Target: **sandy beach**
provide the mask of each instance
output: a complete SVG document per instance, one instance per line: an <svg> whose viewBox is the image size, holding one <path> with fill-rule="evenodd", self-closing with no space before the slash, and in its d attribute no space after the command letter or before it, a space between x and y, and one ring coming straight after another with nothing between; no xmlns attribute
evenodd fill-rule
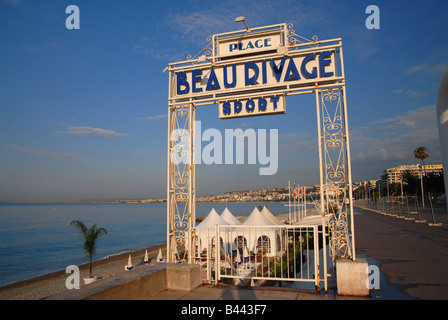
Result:
<svg viewBox="0 0 448 320"><path fill-rule="evenodd" d="M69 274L65 273L65 269L60 271L23 281L0 287L0 300L39 300L55 294L61 293L66 290L65 282ZM111 277L121 272L126 272L123 268L127 265L129 254L131 254L132 262L134 266L138 265L143 263L143 259L145 255L145 250L148 250L148 257L154 262L161 248L165 259L166 257L166 244L162 244L151 247L102 259L93 262L93 272L95 276L103 278ZM80 270L80 287L84 286L83 278L88 277L89 273L89 264L84 264L79 266Z"/></svg>
<svg viewBox="0 0 448 320"><path fill-rule="evenodd" d="M69 274L62 270L38 277L23 281L0 287L0 300L38 300L43 299L52 295L60 293L66 290L65 282ZM146 249L148 252L148 257L154 262L159 252L159 248L163 249L162 250L163 257L166 258L166 244L162 244L151 247L102 259L93 262L93 272L95 276L103 278L112 277L121 272L126 272L123 268L127 265L129 254L131 254L132 262L134 266L142 264ZM89 265L87 263L79 266L80 270L80 286L84 286L83 278L88 277L89 271ZM276 215L282 222L288 220L289 213L285 213ZM314 208L309 210L308 214L313 215L317 214ZM239 216L239 220L245 220L248 216Z"/></svg>

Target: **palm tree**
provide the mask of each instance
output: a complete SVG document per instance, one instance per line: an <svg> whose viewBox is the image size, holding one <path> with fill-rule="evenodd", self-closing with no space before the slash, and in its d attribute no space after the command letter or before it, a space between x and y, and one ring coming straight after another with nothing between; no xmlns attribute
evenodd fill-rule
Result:
<svg viewBox="0 0 448 320"><path fill-rule="evenodd" d="M419 147L414 150L414 154L415 158L419 159L422 161L424 173L426 177L426 172L425 168L424 159L428 158L428 152L426 148L426 147L421 146L423 147Z"/></svg>
<svg viewBox="0 0 448 320"><path fill-rule="evenodd" d="M96 252L96 247L97 241L102 234L107 234L107 230L103 228L98 228L96 224L95 224L88 228L84 223L78 220L74 220L70 223L79 229L84 238L83 250L84 250L86 254L89 258L89 266L90 270L89 274L89 278L93 278L92 269L92 258Z"/></svg>
<svg viewBox="0 0 448 320"><path fill-rule="evenodd" d="M428 156L428 153L426 147L419 147L414 150L414 154L415 158L422 160L424 176L426 177L426 171L424 161ZM424 198L423 183L423 176L421 176L421 187L422 199L422 203L423 209L425 206Z"/></svg>

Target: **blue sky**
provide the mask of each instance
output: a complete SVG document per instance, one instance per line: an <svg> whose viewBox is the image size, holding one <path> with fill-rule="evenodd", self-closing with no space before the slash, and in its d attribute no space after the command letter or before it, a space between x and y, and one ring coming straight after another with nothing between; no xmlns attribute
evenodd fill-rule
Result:
<svg viewBox="0 0 448 320"><path fill-rule="evenodd" d="M201 51L207 44L207 37L213 34L242 29L243 25L234 21L237 16L244 15L249 28L286 22L292 23L297 34L310 38L315 35L320 39L342 38L347 85L347 99L352 161L353 181L378 179L384 169L397 165L417 163L412 152L418 146L426 146L429 151L428 163L441 163L435 106L439 78L448 61L448 1L442 1L252 1L75 1L0 0L0 201L73 201L77 200L162 198L166 196L166 161L168 74L162 72L168 63L182 60ZM275 176L258 176L259 165L200 165L197 169L197 196L242 189L287 185L288 180L303 185L317 184L319 180L316 119L314 95L287 97L285 115L227 120L219 120L217 105L199 107L197 116L204 128L232 128L279 129L279 169ZM69 30L65 27L66 7L73 4L80 8L80 30ZM380 30L368 30L364 24L368 16L364 11L370 3L380 8Z"/></svg>

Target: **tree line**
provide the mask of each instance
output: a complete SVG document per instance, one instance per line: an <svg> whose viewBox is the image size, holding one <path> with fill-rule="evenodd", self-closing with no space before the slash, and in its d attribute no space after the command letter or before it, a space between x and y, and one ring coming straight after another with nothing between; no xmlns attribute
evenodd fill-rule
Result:
<svg viewBox="0 0 448 320"><path fill-rule="evenodd" d="M423 181L423 189L425 193L438 194L445 193L444 178L443 171L442 173L436 172L430 172L423 176L421 181L420 177L416 174L408 170L403 172L402 179L403 181L402 186L401 183L395 183L389 184L389 195L401 195L401 188L403 186L403 193L411 195L414 194L421 193L421 185Z"/></svg>

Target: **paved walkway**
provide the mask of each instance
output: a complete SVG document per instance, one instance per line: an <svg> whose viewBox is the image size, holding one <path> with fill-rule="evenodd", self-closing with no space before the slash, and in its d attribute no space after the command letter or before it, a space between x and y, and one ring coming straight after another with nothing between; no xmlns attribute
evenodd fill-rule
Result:
<svg viewBox="0 0 448 320"><path fill-rule="evenodd" d="M427 224L419 223L367 211L360 209L355 210L355 234L357 253L366 254L371 260L368 264L377 263L382 274L390 285L407 295L415 299L436 299L444 300L448 298L448 224L442 224L442 226L432 227ZM438 216L437 221L446 220L446 216Z"/></svg>
<svg viewBox="0 0 448 320"><path fill-rule="evenodd" d="M334 300L334 296L321 294L315 291L309 290L299 290L282 287L257 287L237 288L233 286L228 286L220 285L216 286L212 285L203 285L191 291L186 291L166 290L160 294L151 298L150 300L319 300L323 299L330 300Z"/></svg>

